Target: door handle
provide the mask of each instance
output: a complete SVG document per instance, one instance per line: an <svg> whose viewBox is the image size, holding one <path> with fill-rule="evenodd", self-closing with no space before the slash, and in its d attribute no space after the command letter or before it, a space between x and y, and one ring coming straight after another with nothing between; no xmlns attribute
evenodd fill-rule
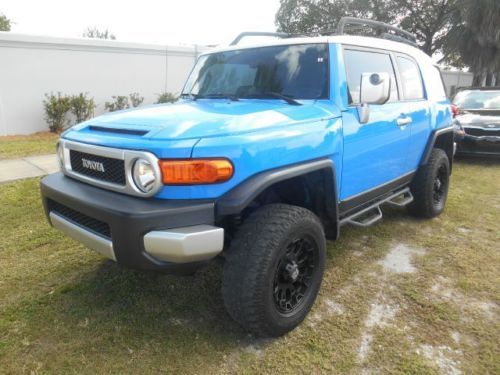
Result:
<svg viewBox="0 0 500 375"><path fill-rule="evenodd" d="M409 124L412 123L412 118L408 116L404 116L406 117L401 117L396 120L398 126L404 126Z"/></svg>

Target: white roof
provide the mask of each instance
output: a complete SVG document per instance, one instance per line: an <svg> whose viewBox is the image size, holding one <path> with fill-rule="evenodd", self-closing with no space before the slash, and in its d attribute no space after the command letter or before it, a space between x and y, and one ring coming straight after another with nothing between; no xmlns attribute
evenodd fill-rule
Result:
<svg viewBox="0 0 500 375"><path fill-rule="evenodd" d="M279 39L270 37L264 42L260 42L257 44L244 44L222 47L217 48L206 52L207 53L245 49L269 46L289 45L300 44L313 44L326 43L348 45L381 49L404 53L412 57L420 63L426 63L433 64L431 58L422 51L417 48L405 43L393 41L385 39L361 36L343 35L335 36L323 36L311 37L289 38L283 38Z"/></svg>

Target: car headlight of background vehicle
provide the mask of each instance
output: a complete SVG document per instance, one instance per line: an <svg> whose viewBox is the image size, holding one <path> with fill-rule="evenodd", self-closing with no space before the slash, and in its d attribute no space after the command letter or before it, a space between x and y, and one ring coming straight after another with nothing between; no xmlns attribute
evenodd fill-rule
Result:
<svg viewBox="0 0 500 375"><path fill-rule="evenodd" d="M158 177L152 164L148 160L144 159L137 159L134 163L132 173L133 180L136 186L140 191L144 193L148 193L152 191L156 184Z"/></svg>

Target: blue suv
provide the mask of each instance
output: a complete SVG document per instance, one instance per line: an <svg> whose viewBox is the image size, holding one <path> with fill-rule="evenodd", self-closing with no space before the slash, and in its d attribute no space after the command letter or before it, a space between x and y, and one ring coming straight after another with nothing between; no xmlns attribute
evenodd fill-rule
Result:
<svg viewBox="0 0 500 375"><path fill-rule="evenodd" d="M61 171L41 180L42 199L50 224L76 240L127 267L189 275L216 257L224 261L222 291L227 312L246 329L260 336L280 336L300 324L313 305L322 281L327 239L337 239L342 225L369 226L382 217L381 204L405 206L415 215L432 219L443 211L446 202L453 152L452 113L439 72L429 57L414 46L414 40L404 31L385 25L384 38L345 35L345 23L373 23L372 21L343 20L336 35L294 36L283 34L260 45L234 45L200 55L177 103L109 113L70 128L62 135L57 148Z"/></svg>

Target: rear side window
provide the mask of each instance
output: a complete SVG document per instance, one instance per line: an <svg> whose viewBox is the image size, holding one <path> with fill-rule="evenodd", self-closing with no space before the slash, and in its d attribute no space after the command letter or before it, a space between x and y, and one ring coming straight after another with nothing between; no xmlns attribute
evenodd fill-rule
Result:
<svg viewBox="0 0 500 375"><path fill-rule="evenodd" d="M359 104L360 94L360 83L362 73L379 73L386 72L390 74L391 78L391 93L389 102L398 100L398 95L397 84L393 67L390 56L389 54L374 52L351 50L345 50L345 61L348 87L349 91L349 104Z"/></svg>
<svg viewBox="0 0 500 375"><path fill-rule="evenodd" d="M416 63L409 59L404 57L398 56L397 59L402 81L402 86L405 100L411 100L422 99L424 98L424 94L420 72Z"/></svg>

